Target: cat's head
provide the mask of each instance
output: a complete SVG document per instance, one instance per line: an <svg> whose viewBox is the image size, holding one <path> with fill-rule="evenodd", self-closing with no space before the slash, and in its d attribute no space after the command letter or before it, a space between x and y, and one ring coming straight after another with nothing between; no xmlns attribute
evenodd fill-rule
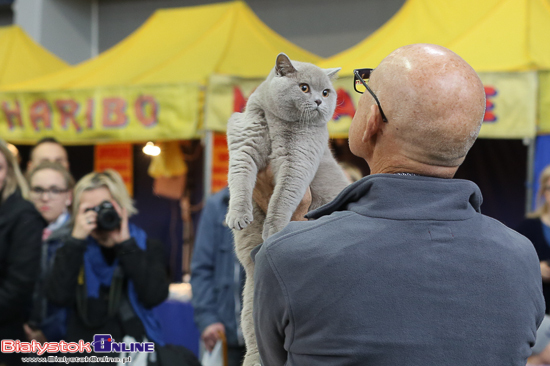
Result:
<svg viewBox="0 0 550 366"><path fill-rule="evenodd" d="M312 64L290 60L285 54L281 52L276 59L276 64L270 76L269 91L269 109L277 116L288 121L297 121L309 123L326 123L331 119L335 109L337 96L331 81L336 75L340 68L332 69L322 69Z"/></svg>

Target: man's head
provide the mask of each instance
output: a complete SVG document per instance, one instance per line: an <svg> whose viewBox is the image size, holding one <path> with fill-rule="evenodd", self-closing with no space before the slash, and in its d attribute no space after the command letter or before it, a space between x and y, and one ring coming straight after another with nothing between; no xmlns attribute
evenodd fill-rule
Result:
<svg viewBox="0 0 550 366"><path fill-rule="evenodd" d="M452 177L476 139L482 122L485 110L485 94L483 85L474 70L460 57L444 47L426 44L414 44L397 49L384 59L372 74L368 84L377 96L388 122L383 122L380 111L373 97L368 93L364 93L360 100L358 109L350 127L349 138L351 151L366 160L373 173L385 173L406 172L445 177Z"/></svg>
<svg viewBox="0 0 550 366"><path fill-rule="evenodd" d="M56 162L63 166L65 169L69 170L69 165L67 152L63 146L54 138L50 137L46 137L37 142L37 143L32 149L30 155L30 159L27 166L27 171L31 171L37 165L44 161Z"/></svg>

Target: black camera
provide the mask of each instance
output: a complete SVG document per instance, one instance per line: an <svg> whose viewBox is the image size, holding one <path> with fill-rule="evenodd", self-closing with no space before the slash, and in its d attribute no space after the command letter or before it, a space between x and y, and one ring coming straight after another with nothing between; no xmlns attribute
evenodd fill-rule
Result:
<svg viewBox="0 0 550 366"><path fill-rule="evenodd" d="M112 231L120 226L121 219L116 210L111 202L106 200L97 206L92 208L87 209L86 211L95 211L97 214L97 225L98 229L106 231Z"/></svg>

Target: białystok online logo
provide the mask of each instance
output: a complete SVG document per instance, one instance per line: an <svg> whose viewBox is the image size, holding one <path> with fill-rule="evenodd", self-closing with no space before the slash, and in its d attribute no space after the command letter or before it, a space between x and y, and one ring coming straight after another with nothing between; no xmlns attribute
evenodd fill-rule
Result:
<svg viewBox="0 0 550 366"><path fill-rule="evenodd" d="M94 335L93 342L85 342L81 340L78 342L67 342L63 341L55 342L46 342L42 343L34 340L30 342L22 342L19 340L1 340L1 353L35 353L42 356L45 353L92 353L90 352L102 353L141 352L150 353L154 352L154 342L133 342L129 343L123 342L116 342L109 334L98 334Z"/></svg>

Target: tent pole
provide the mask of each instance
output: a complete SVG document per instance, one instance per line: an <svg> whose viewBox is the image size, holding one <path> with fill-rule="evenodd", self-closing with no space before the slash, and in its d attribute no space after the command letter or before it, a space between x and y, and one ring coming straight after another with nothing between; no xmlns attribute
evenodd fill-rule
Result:
<svg viewBox="0 0 550 366"><path fill-rule="evenodd" d="M98 56L99 52L99 15L98 0L92 0L91 5L91 58Z"/></svg>
<svg viewBox="0 0 550 366"><path fill-rule="evenodd" d="M523 141L528 148L527 161L527 171L526 192L525 213L528 213L532 211L533 188L534 174L535 145L536 139L534 138L525 138Z"/></svg>
<svg viewBox="0 0 550 366"><path fill-rule="evenodd" d="M213 132L210 130L206 130L205 139L205 143L204 166L204 200L206 200L211 194L212 167L213 149Z"/></svg>

